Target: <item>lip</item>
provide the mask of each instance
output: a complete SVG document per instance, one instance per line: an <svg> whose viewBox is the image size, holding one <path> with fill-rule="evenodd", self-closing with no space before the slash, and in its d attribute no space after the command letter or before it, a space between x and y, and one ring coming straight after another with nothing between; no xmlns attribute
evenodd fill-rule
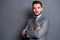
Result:
<svg viewBox="0 0 60 40"><path fill-rule="evenodd" d="M36 12L34 13L38 13L40 12Z"/></svg>

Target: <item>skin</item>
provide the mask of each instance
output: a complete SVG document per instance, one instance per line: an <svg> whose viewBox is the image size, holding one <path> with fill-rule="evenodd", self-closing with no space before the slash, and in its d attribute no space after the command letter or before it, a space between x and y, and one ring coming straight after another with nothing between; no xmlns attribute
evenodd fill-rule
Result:
<svg viewBox="0 0 60 40"><path fill-rule="evenodd" d="M35 4L33 5L33 9L34 15L38 16L37 15L41 14L42 10L43 12L43 6L42 8L40 4ZM23 31L22 29L22 34L23 36L28 33L25 31L27 31L25 28ZM37 27L38 28L35 30L40 30L41 28L42 27Z"/></svg>
<svg viewBox="0 0 60 40"><path fill-rule="evenodd" d="M37 15L41 14L42 10L43 12L43 6L42 8L40 4L34 4L33 7L33 11L35 15Z"/></svg>

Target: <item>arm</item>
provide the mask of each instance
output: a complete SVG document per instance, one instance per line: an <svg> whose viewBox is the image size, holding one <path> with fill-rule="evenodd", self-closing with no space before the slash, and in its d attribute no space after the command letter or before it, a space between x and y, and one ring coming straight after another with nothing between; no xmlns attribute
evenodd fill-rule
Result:
<svg viewBox="0 0 60 40"><path fill-rule="evenodd" d="M30 36L34 37L32 38L36 37L34 38L39 38L43 36L47 33L48 27L48 22L49 21L45 20L42 25L42 28L41 29L37 31L38 30L32 31L31 32ZM31 36L31 34L32 34L32 35ZM32 36L33 35L35 36Z"/></svg>
<svg viewBox="0 0 60 40"><path fill-rule="evenodd" d="M22 31L22 36L26 36L29 24L29 21L26 26Z"/></svg>
<svg viewBox="0 0 60 40"><path fill-rule="evenodd" d="M30 22L32 21L29 20L24 30L27 32L24 34L27 34L27 37L30 38L34 35L31 34L30 28L29 30ZM30 37L30 35L31 35L31 36Z"/></svg>

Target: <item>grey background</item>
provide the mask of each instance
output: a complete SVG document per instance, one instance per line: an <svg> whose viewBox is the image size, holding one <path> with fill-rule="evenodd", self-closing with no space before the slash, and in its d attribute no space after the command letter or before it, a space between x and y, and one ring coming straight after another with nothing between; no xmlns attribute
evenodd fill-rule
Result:
<svg viewBox="0 0 60 40"><path fill-rule="evenodd" d="M34 0L0 0L0 40L18 40L18 36L19 36L22 29L23 28L26 26L27 21L29 17L28 15L30 12L32 7L31 6L31 5L33 1ZM47 36L47 40L60 40L60 30L59 32L60 28L60 0L38 0L42 2L44 9L43 14L49 19L50 19L49 29L48 32ZM19 38L22 40L20 36Z"/></svg>

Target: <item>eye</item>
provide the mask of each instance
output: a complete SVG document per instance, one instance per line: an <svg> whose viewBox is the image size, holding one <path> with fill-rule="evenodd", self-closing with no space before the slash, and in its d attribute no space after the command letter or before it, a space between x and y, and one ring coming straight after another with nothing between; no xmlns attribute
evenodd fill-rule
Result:
<svg viewBox="0 0 60 40"><path fill-rule="evenodd" d="M40 7L37 8L40 9Z"/></svg>

